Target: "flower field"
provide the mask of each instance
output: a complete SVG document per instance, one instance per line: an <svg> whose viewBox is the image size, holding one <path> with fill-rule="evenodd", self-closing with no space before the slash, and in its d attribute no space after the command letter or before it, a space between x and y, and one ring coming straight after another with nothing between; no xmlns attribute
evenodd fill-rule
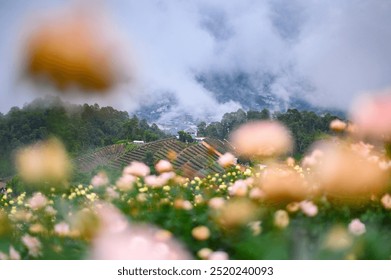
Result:
<svg viewBox="0 0 391 280"><path fill-rule="evenodd" d="M116 13L132 39L128 41L110 19L104 8L83 0L62 9L45 12L43 3L39 4L25 28L16 32L21 22L13 21L27 14L29 5L4 5L4 36L14 35L15 42L4 40L4 68L8 73L0 83L4 96L2 110L9 109L7 114L0 113L0 182L0 260L51 259L79 260L138 259L166 260L189 259L211 260L338 259L391 259L391 89L380 90L389 84L389 65L381 54L387 24L369 19L372 6L377 20L390 18L385 5L358 5L357 12L345 3L341 9L319 5L319 16L311 5L273 3L223 4L200 6L183 1L173 4L157 2L143 6L123 2ZM325 109L343 109L359 91L360 96L348 110L334 116ZM38 99L20 109L16 105L49 92L48 97ZM71 105L71 100L96 104ZM122 107L123 112L112 108L112 103ZM142 119L129 113L142 114ZM361 94L366 89L376 91ZM111 106L100 107L97 102ZM174 7L184 10L176 13Z"/></svg>
<svg viewBox="0 0 391 280"><path fill-rule="evenodd" d="M17 190L11 187L16 184L11 182L3 192L0 201L0 259L251 259L390 259L391 199L388 188L390 164L384 150L345 136L340 136L323 141L299 162L289 157L276 156L289 150L289 134L284 133L285 140L272 142L266 135L280 132L271 124L261 124L262 129L273 129L265 133L259 133L257 141L250 141L251 147L238 147L255 156L252 165L235 164L236 158L228 152L219 158L218 163L225 171L221 173L212 173L204 177L185 178L166 160L161 160L155 164L156 174L152 175L149 167L140 162L133 162L123 169L122 175L116 178L109 178L104 172L100 172L91 179L91 184L71 185L65 182L69 172L68 160L61 143L55 140L37 144L22 150L18 153L20 182ZM236 133L245 133L239 128Z"/></svg>

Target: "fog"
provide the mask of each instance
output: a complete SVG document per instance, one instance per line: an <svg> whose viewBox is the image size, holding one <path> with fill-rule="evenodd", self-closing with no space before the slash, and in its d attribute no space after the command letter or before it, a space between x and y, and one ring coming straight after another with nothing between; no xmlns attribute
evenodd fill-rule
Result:
<svg viewBox="0 0 391 280"><path fill-rule="evenodd" d="M106 97L90 95L67 96L63 98L76 102L96 102L132 112L142 104L148 104L163 99L166 93L172 94L177 102L165 118L173 117L184 112L191 112L196 118L208 114L218 119L223 113L241 108L241 104L228 100L223 103L217 101L213 93L204 88L197 80L199 74L218 73L227 74L241 72L248 74L255 81L267 73L274 77L270 86L272 94L288 102L292 96L297 96L317 106L345 109L349 107L353 99L363 92L370 92L391 87L391 57L389 53L391 46L391 2L387 0L329 1L280 0L276 1L225 1L221 0L209 1L143 1L113 0L100 3L126 40L133 64L134 84L122 84ZM18 40L28 17L37 11L50 13L52 9L64 8L66 1L17 1L3 1L0 5L0 61L0 111L5 112L12 106L20 106L43 93L54 94L54 90L37 88L33 84L18 83Z"/></svg>

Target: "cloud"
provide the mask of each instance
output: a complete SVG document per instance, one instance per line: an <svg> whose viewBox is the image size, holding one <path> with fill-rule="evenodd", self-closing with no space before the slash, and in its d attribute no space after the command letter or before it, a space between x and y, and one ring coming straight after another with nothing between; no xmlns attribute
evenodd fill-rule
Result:
<svg viewBox="0 0 391 280"><path fill-rule="evenodd" d="M316 88L312 101L318 104L323 104L327 106L336 106L343 108L350 104L353 97L364 91L380 89L391 86L391 57L389 53L391 45L391 19L389 15L391 11L391 2L384 0L374 1L350 1L325 2L320 5L312 3L306 6L305 12L308 18L301 32L300 37L293 50L294 56L297 60L297 71L306 77Z"/></svg>
<svg viewBox="0 0 391 280"><path fill-rule="evenodd" d="M260 1L248 0L238 1L208 0L190 1L142 1L114 0L105 2L106 7L131 44L130 49L136 58L139 96L132 95L125 85L109 99L89 98L127 110L135 110L139 103L143 104L163 98L166 91L174 95L178 104L168 116L176 116L189 111L196 117L210 115L217 119L225 112L237 109L241 105L236 102L219 103L212 92L204 88L197 78L199 74L245 72L258 84L265 74L273 77L269 87L271 93L288 102L292 96L302 98L314 104L345 109L361 91L375 90L391 86L391 57L389 53L391 46L391 2L387 0L331 1L278 0ZM0 110L4 111L15 103L21 103L22 97L12 100L7 80L0 80L1 100ZM5 7L23 15L49 3L42 0L28 6L7 4ZM5 59L5 65L0 66L0 71L4 73L13 69L7 56L12 46L2 44L0 57ZM0 35L10 37L10 33L1 28ZM19 21L9 18L13 27ZM1 27L6 27L7 21L0 20ZM2 16L6 9L0 9ZM259 94L264 94L260 88Z"/></svg>

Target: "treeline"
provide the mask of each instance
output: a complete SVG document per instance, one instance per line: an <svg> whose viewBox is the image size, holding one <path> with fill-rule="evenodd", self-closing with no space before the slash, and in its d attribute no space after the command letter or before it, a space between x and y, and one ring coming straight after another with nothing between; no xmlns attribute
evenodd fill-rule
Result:
<svg viewBox="0 0 391 280"><path fill-rule="evenodd" d="M18 148L25 145L54 136L62 140L69 153L74 156L102 146L113 144L121 140L142 140L148 142L157 140L167 136L155 124L149 125L146 120L141 120L134 116L130 117L127 112L115 110L111 107L101 107L97 104L91 105L86 104L82 105L74 105L62 102L59 98L48 98L44 99L38 99L27 105L22 108L14 107L5 115L0 113L0 177L7 176L13 174L12 160L14 151Z"/></svg>
<svg viewBox="0 0 391 280"><path fill-rule="evenodd" d="M198 126L198 135L221 139L228 139L230 132L231 132L240 125L253 120L277 120L285 124L291 130L295 143L295 156L300 157L309 147L312 143L326 134L330 133L329 126L330 122L338 117L328 113L320 115L313 112L305 111L300 111L296 109L288 109L285 113L281 112L271 114L269 110L265 109L261 111L250 111L246 112L240 109L238 111L225 114L220 122L213 122L208 125L204 122L201 122Z"/></svg>

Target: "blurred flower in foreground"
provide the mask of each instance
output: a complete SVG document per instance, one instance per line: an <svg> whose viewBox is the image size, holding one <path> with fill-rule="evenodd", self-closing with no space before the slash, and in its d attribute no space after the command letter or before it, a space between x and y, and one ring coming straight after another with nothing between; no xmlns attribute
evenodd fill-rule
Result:
<svg viewBox="0 0 391 280"><path fill-rule="evenodd" d="M219 157L218 161L219 165L223 167L224 168L231 166L235 164L236 164L236 160L235 156L228 152Z"/></svg>
<svg viewBox="0 0 391 280"><path fill-rule="evenodd" d="M94 176L91 180L91 185L95 187L99 187L108 185L109 183L109 179L106 174L105 172L99 172L98 174Z"/></svg>
<svg viewBox="0 0 391 280"><path fill-rule="evenodd" d="M38 257L41 253L41 242L35 237L30 236L30 235L27 234L22 237L22 243L27 247L29 255L33 256L34 257Z"/></svg>
<svg viewBox="0 0 391 280"><path fill-rule="evenodd" d="M229 228L235 227L247 224L252 221L254 221L259 213L257 207L253 204L251 200L243 199L231 199L225 203L222 207L215 211L215 216L219 224L224 227Z"/></svg>
<svg viewBox="0 0 391 280"><path fill-rule="evenodd" d="M223 207L225 203L225 199L221 197L213 197L213 199L212 197L208 203L208 205L211 209L215 209L215 210L219 209Z"/></svg>
<svg viewBox="0 0 391 280"><path fill-rule="evenodd" d="M28 204L31 209L36 210L40 209L46 206L48 202L47 198L41 193L34 193L34 195L28 200Z"/></svg>
<svg viewBox="0 0 391 280"><path fill-rule="evenodd" d="M114 28L109 29L107 20L100 14L76 7L72 9L58 13L51 17L41 20L41 24L30 33L27 39L25 65L26 71L29 76L40 81L48 81L62 91L74 87L92 92L103 91L113 88L126 71L124 63L125 59L118 54L123 50L121 45L113 33Z"/></svg>
<svg viewBox="0 0 391 280"><path fill-rule="evenodd" d="M91 251L91 258L107 260L112 259L122 260L130 259L143 260L147 259L158 260L166 260L189 259L191 258L190 254L173 238L171 234L166 234L166 231L154 227L149 225L141 225L129 224L125 217L115 208L110 205L99 205L97 209L100 220L100 227L93 241Z"/></svg>
<svg viewBox="0 0 391 280"><path fill-rule="evenodd" d="M52 182L59 183L65 181L70 173L71 169L71 165L66 151L61 142L56 139L50 139L50 140L38 142L32 145L23 148L18 151L16 155L16 167L20 175L25 182L36 184L34 183Z"/></svg>
<svg viewBox="0 0 391 280"><path fill-rule="evenodd" d="M391 208L391 196L389 194L385 194L381 199L381 202L384 208L390 210Z"/></svg>
<svg viewBox="0 0 391 280"><path fill-rule="evenodd" d="M209 254L208 259L209 260L227 260L229 259L229 255L226 252L222 251L216 251Z"/></svg>
<svg viewBox="0 0 391 280"><path fill-rule="evenodd" d="M20 260L21 258L20 253L12 246L11 245L9 249L9 253L8 255L0 251L0 260Z"/></svg>
<svg viewBox="0 0 391 280"><path fill-rule="evenodd" d="M373 96L365 95L358 99L354 104L351 110L351 118L353 122L357 127L359 134L377 139L384 139L388 141L391 140L391 90L389 90L381 95Z"/></svg>
<svg viewBox="0 0 391 280"><path fill-rule="evenodd" d="M350 223L348 227L350 233L357 236L364 234L366 232L366 228L365 224L364 224L358 219L353 219Z"/></svg>
<svg viewBox="0 0 391 280"><path fill-rule="evenodd" d="M337 143L326 142L318 148L323 151L321 159L316 162L313 174L314 178L314 182L317 182L326 195L332 198L342 199L346 202L358 203L358 202L370 199L372 195L378 195L382 194L387 186L387 182L389 177L387 173L379 167L378 157L366 156L354 149L349 145L343 142Z"/></svg>
<svg viewBox="0 0 391 280"><path fill-rule="evenodd" d="M54 231L57 235L62 236L66 236L70 234L70 225L65 222L60 222L54 226Z"/></svg>
<svg viewBox="0 0 391 280"><path fill-rule="evenodd" d="M340 226L334 226L328 233L324 242L324 247L331 250L335 251L344 250L350 247L353 243L353 241L351 235L349 235L347 231L344 227Z"/></svg>
<svg viewBox="0 0 391 280"><path fill-rule="evenodd" d="M304 177L294 169L283 165L271 165L265 169L260 178L256 180L259 184L260 188L262 189L265 201L273 203L287 203L295 201L300 201L305 200L310 193L310 190Z"/></svg>
<svg viewBox="0 0 391 280"><path fill-rule="evenodd" d="M210 231L208 227L204 226L200 226L193 228L192 232L192 236L197 240L207 240L210 236Z"/></svg>
<svg viewBox="0 0 391 280"><path fill-rule="evenodd" d="M347 124L344 122L338 119L334 119L336 120L331 121L330 125L330 129L337 132L341 132L345 130L347 128Z"/></svg>
<svg viewBox="0 0 391 280"><path fill-rule="evenodd" d="M257 121L244 124L234 131L230 136L231 143L234 146L237 153L243 156L251 158L253 157L258 158L273 157L281 155L291 151L293 145L291 135L287 128L278 122L274 121Z"/></svg>
<svg viewBox="0 0 391 280"><path fill-rule="evenodd" d="M173 172L163 172L165 173L161 173L159 176L153 175L149 175L144 178L145 184L154 187L161 187L167 183L167 182L175 177L175 173Z"/></svg>
<svg viewBox="0 0 391 280"><path fill-rule="evenodd" d="M128 174L125 174L119 178L116 183L116 187L117 186L119 190L126 191L131 190L133 187L134 182L136 181L136 177L132 175Z"/></svg>
<svg viewBox="0 0 391 280"><path fill-rule="evenodd" d="M159 161L155 166L156 171L160 173L169 172L173 170L172 164L169 161L165 160L159 160Z"/></svg>
<svg viewBox="0 0 391 280"><path fill-rule="evenodd" d="M248 186L248 182L247 184L246 180L238 179L240 180L235 181L228 189L229 194L232 196L238 196L242 197L246 195L247 194Z"/></svg>
<svg viewBox="0 0 391 280"><path fill-rule="evenodd" d="M200 249L197 253L198 257L201 259L205 260L209 258L209 256L214 252L211 249L207 248L204 248Z"/></svg>
<svg viewBox="0 0 391 280"><path fill-rule="evenodd" d="M141 162L136 161L132 161L128 166L124 168L123 173L123 175L131 175L139 177L144 177L150 174L150 168L145 164Z"/></svg>
<svg viewBox="0 0 391 280"><path fill-rule="evenodd" d="M300 208L304 214L310 217L316 216L318 212L318 207L311 201L303 201L299 203L300 207Z"/></svg>
<svg viewBox="0 0 391 280"><path fill-rule="evenodd" d="M274 215L274 225L277 227L282 229L287 227L289 224L289 217L288 213L284 210L277 210Z"/></svg>

